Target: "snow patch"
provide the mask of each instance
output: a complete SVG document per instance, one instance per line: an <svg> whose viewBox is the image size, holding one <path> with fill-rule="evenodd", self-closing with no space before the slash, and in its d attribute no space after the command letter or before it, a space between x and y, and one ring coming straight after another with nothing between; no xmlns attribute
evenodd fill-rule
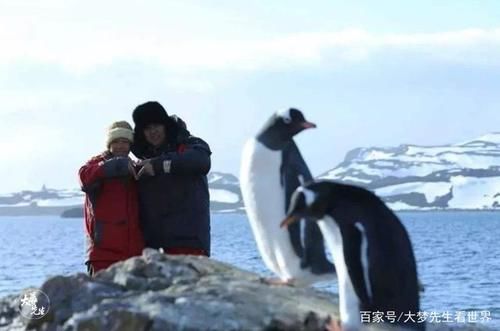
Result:
<svg viewBox="0 0 500 331"><path fill-rule="evenodd" d="M39 207L51 207L68 206L72 206L83 205L84 201L84 196L79 196L81 197L76 197L61 199L36 199L32 200L35 201Z"/></svg>
<svg viewBox="0 0 500 331"><path fill-rule="evenodd" d="M485 141L487 142L491 142L496 144L500 144L500 133L491 133L482 136L475 140Z"/></svg>
<svg viewBox="0 0 500 331"><path fill-rule="evenodd" d="M344 176L346 177L342 177L343 182L344 181L348 181L362 183L370 183L371 181L372 180L363 179L355 177L349 176Z"/></svg>
<svg viewBox="0 0 500 331"><path fill-rule="evenodd" d="M384 161L386 160L382 161L378 160L379 161L375 161L373 164L380 167L394 167L394 162L390 161Z"/></svg>
<svg viewBox="0 0 500 331"><path fill-rule="evenodd" d="M31 203L29 202L18 202L20 203L12 204L0 204L0 207L23 207L30 206Z"/></svg>
<svg viewBox="0 0 500 331"><path fill-rule="evenodd" d="M218 210L217 213L225 213L230 214L235 213L238 211L235 209L225 209L221 210Z"/></svg>
<svg viewBox="0 0 500 331"><path fill-rule="evenodd" d="M467 209L479 209L492 208L494 203L499 201L499 196L494 197L500 192L500 177L490 177L482 178L459 176L450 178L453 186L453 199L448 204L450 208Z"/></svg>
<svg viewBox="0 0 500 331"><path fill-rule="evenodd" d="M236 194L232 192L226 190L220 189L209 189L210 193L210 200L212 201L228 203L235 203L239 202L239 196Z"/></svg>
<svg viewBox="0 0 500 331"><path fill-rule="evenodd" d="M398 202L387 203L387 205L390 209L395 210L420 210L421 208L410 205L403 202L397 201Z"/></svg>
<svg viewBox="0 0 500 331"><path fill-rule="evenodd" d="M394 156L394 153L390 153L380 150L372 150L363 154L363 159L367 161L374 160L385 159L390 158Z"/></svg>
<svg viewBox="0 0 500 331"><path fill-rule="evenodd" d="M415 193L419 193L423 194L426 198L427 203L433 203L436 199L449 193L452 185L447 182L433 182L429 183L423 182L411 182L413 183L408 183L396 185L392 185L375 190L376 194L382 197L392 196L402 194Z"/></svg>
<svg viewBox="0 0 500 331"><path fill-rule="evenodd" d="M217 174L211 174L209 177L209 181L207 182L211 183L215 182L220 179L222 178L222 176Z"/></svg>

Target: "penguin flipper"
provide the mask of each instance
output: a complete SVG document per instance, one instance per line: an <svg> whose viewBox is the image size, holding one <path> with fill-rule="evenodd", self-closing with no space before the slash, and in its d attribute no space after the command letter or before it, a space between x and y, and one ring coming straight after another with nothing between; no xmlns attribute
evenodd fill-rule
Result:
<svg viewBox="0 0 500 331"><path fill-rule="evenodd" d="M291 197L296 189L302 184L304 180L309 180L313 178L293 139L282 151L282 158L280 171L281 183L284 190L285 200L285 208L284 212L286 215L290 203ZM303 229L303 220L300 221L288 226L289 237L295 254L301 259L301 266L303 264L304 253L302 227Z"/></svg>
<svg viewBox="0 0 500 331"><path fill-rule="evenodd" d="M289 207L291 197L296 189L303 184L312 180L313 180L312 175L295 142L292 140L282 152L282 159L280 172L285 195L285 214Z"/></svg>
<svg viewBox="0 0 500 331"><path fill-rule="evenodd" d="M291 244L294 251L297 256L302 259L304 256L304 249L302 245L302 236L301 232L302 232L301 228L304 221L300 220L299 222L296 222L292 224L287 227Z"/></svg>
<svg viewBox="0 0 500 331"><path fill-rule="evenodd" d="M322 233L317 222L310 220L303 220L305 223L304 234L304 254L301 261L301 267L310 267L312 273L317 275L329 273L335 273L335 265L329 261L326 255L324 240Z"/></svg>
<svg viewBox="0 0 500 331"><path fill-rule="evenodd" d="M362 234L355 226L351 225L350 226L341 228L341 230L343 241L343 250L345 262L349 277L356 293L356 294L362 303L371 303L372 299L368 289L371 288L371 281L369 265L363 265L362 260ZM361 306L362 310L370 309L369 305L365 307ZM367 285L366 281L370 282Z"/></svg>
<svg viewBox="0 0 500 331"><path fill-rule="evenodd" d="M316 221L302 219L289 227L290 239L295 252L301 259L301 269L310 268L311 272L318 275L328 273L335 273L335 267L327 258L323 236ZM296 189L296 188L313 179L312 175L295 142L292 140L283 151L281 172L285 195L285 213L289 206L291 197Z"/></svg>

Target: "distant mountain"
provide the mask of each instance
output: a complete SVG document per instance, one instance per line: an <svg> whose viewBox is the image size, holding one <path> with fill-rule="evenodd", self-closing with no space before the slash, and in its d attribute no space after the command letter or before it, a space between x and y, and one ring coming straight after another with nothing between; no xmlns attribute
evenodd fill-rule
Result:
<svg viewBox="0 0 500 331"><path fill-rule="evenodd" d="M397 210L471 209L500 209L500 133L491 133L470 141L452 145L438 146L429 146L403 145L391 148L358 148L349 152L341 164L320 176L322 178L330 179L363 186L374 191L386 201L391 208Z"/></svg>
<svg viewBox="0 0 500 331"><path fill-rule="evenodd" d="M84 193L79 189L65 190L49 189L44 186L39 190L29 190L8 194L4 194L0 195L0 216L42 215L61 215L64 217L82 217L83 214L82 207L84 199ZM211 172L208 177L212 212L221 213L234 213L243 211L243 205L238 180L234 175L217 172Z"/></svg>
<svg viewBox="0 0 500 331"><path fill-rule="evenodd" d="M210 193L210 207L212 212L227 213L244 212L244 208L238 178L231 174L216 172L212 172L208 174L208 181Z"/></svg>
<svg viewBox="0 0 500 331"><path fill-rule="evenodd" d="M26 190L14 193L0 195L0 216L43 215L58 215L66 210L82 206L83 202L83 194L79 189L69 190L65 190L49 189L44 186L39 190Z"/></svg>
<svg viewBox="0 0 500 331"><path fill-rule="evenodd" d="M401 145L397 147L382 148L378 147L364 148L357 148L347 153L344 161L334 168L319 176L320 178L336 180L365 187L375 192L394 210L500 210L500 133L491 133L470 141L451 145L433 146ZM38 191L24 191L0 196L0 215L63 215L67 217L81 217L84 195L79 189L67 190L48 189L44 187ZM212 213L227 213L244 212L238 178L230 174L217 172L211 172L208 176Z"/></svg>

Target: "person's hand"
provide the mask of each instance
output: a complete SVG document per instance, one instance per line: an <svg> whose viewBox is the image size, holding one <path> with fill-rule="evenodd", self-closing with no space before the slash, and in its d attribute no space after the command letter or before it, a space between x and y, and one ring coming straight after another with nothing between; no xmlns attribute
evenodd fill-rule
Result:
<svg viewBox="0 0 500 331"><path fill-rule="evenodd" d="M142 167L137 174L138 179L139 178L143 175L145 174L146 175L153 176L155 175L153 167L152 163L151 165L151 160L147 159L139 162L138 165Z"/></svg>
<svg viewBox="0 0 500 331"><path fill-rule="evenodd" d="M130 171L130 161L127 157L117 156L118 157L113 157L102 162L103 172L104 170L104 176L107 178L124 177L129 175Z"/></svg>
<svg viewBox="0 0 500 331"><path fill-rule="evenodd" d="M128 166L128 170L131 175L137 180L139 178L138 174L135 169L136 164L133 160L129 160Z"/></svg>

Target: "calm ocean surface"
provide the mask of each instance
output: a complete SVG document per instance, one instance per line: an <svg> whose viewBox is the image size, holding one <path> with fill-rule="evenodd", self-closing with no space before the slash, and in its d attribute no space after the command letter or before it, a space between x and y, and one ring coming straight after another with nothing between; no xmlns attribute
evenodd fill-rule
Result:
<svg viewBox="0 0 500 331"><path fill-rule="evenodd" d="M425 292L422 297L422 311L443 313L447 311L453 315L460 311L490 311L492 320L486 324L500 330L500 212L437 212L413 213L407 212L399 214L410 235L416 255L419 276L425 287ZM18 292L22 289L31 286L40 286L49 275L85 272L84 262L83 219L64 219L56 217L38 216L40 217L0 217L0 297ZM246 217L242 215L212 215L212 257L219 260L265 275L271 275L264 266L258 253ZM334 292L338 291L334 282L318 287Z"/></svg>

